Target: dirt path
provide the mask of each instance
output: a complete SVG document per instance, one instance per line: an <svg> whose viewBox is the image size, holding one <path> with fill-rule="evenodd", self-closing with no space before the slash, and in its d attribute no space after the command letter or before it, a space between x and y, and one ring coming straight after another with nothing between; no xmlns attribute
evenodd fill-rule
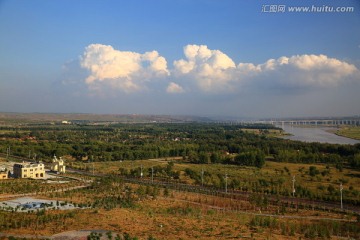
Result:
<svg viewBox="0 0 360 240"><path fill-rule="evenodd" d="M56 191L39 192L26 193L20 194L6 194L0 195L0 199L14 198L28 196L33 196L40 195L44 194L49 193L63 192L78 189L85 188L89 186L90 185L79 185L81 186L76 186L62 189L54 190Z"/></svg>

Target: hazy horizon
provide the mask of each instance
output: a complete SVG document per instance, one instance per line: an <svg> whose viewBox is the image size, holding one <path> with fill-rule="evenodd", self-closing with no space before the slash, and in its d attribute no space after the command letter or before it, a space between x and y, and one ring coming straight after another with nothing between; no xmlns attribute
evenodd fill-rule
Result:
<svg viewBox="0 0 360 240"><path fill-rule="evenodd" d="M259 1L165 0L108 1L84 0L42 1L0 0L0 112L120 114L165 115L241 118L257 119L262 118L360 116L360 30L360 3L355 0L331 1L326 0L286 1L274 0L270 2ZM353 12L290 12L289 6L313 6L352 7ZM277 6L277 11L269 12L271 6Z"/></svg>
<svg viewBox="0 0 360 240"><path fill-rule="evenodd" d="M132 119L136 121L136 119L145 122L149 122L156 121L154 122L181 121L189 122L187 121L201 122L205 121L215 122L219 121L230 122L237 121L241 122L263 121L309 120L323 120L330 119L334 120L339 119L359 119L360 115L338 116L297 116L277 118L278 117L242 117L218 115L181 115L159 114L158 115L152 114L129 114L103 113L59 112L0 112L1 118L3 119L18 119L46 121L61 121L65 120L72 121L78 121L87 120L93 122L100 121L121 122L128 121L125 119Z"/></svg>

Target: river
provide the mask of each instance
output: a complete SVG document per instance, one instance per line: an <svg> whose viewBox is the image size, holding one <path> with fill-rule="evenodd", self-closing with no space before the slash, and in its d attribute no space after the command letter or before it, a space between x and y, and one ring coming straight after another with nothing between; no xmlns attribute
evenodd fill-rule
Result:
<svg viewBox="0 0 360 240"><path fill-rule="evenodd" d="M337 135L333 133L329 132L329 130L334 130L334 128L328 127L307 127L303 126L299 127L296 127L292 125L280 125L276 127L280 127L281 128L286 132L292 135L283 137L285 139L295 140L299 141L308 142L318 142L322 143L341 144L348 144L353 145L359 143L360 143L360 141L340 136Z"/></svg>

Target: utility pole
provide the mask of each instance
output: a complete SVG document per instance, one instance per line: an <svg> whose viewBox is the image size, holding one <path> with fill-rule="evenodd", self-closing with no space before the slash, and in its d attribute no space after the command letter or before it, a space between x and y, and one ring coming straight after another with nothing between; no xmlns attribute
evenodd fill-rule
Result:
<svg viewBox="0 0 360 240"><path fill-rule="evenodd" d="M343 209L343 205L342 196L343 187L342 183L340 183L340 187L341 201L341 209Z"/></svg>
<svg viewBox="0 0 360 240"><path fill-rule="evenodd" d="M92 162L92 175L94 175L94 159L92 154L91 158Z"/></svg>
<svg viewBox="0 0 360 240"><path fill-rule="evenodd" d="M225 177L225 193L227 193L227 182L228 176L226 172Z"/></svg>
<svg viewBox="0 0 360 240"><path fill-rule="evenodd" d="M10 145L7 149L7 159L9 159L10 155Z"/></svg>
<svg viewBox="0 0 360 240"><path fill-rule="evenodd" d="M28 157L30 160L31 156L31 150L29 150L29 155Z"/></svg>
<svg viewBox="0 0 360 240"><path fill-rule="evenodd" d="M153 184L153 178L154 170L152 166L151 168L152 171L151 178Z"/></svg>
<svg viewBox="0 0 360 240"><path fill-rule="evenodd" d="M203 187L203 182L204 178L203 180L204 176L204 171L202 167L201 174L201 184Z"/></svg>
<svg viewBox="0 0 360 240"><path fill-rule="evenodd" d="M295 174L292 179L292 188L293 198L295 194Z"/></svg>

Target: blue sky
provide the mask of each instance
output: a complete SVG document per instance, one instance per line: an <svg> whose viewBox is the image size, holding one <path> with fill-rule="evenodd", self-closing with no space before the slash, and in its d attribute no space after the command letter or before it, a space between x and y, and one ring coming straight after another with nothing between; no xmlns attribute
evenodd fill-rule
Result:
<svg viewBox="0 0 360 240"><path fill-rule="evenodd" d="M242 0L150 0L121 1L65 0L42 1L38 0L0 0L0 111L23 112L76 112L130 114L185 114L209 116L262 117L325 116L360 115L360 30L360 3L355 0ZM310 6L355 7L353 12L340 13L318 12L309 13L289 12L288 7L298 6L305 7ZM267 9L271 5L285 5L287 11L274 13L262 12L263 8Z"/></svg>

